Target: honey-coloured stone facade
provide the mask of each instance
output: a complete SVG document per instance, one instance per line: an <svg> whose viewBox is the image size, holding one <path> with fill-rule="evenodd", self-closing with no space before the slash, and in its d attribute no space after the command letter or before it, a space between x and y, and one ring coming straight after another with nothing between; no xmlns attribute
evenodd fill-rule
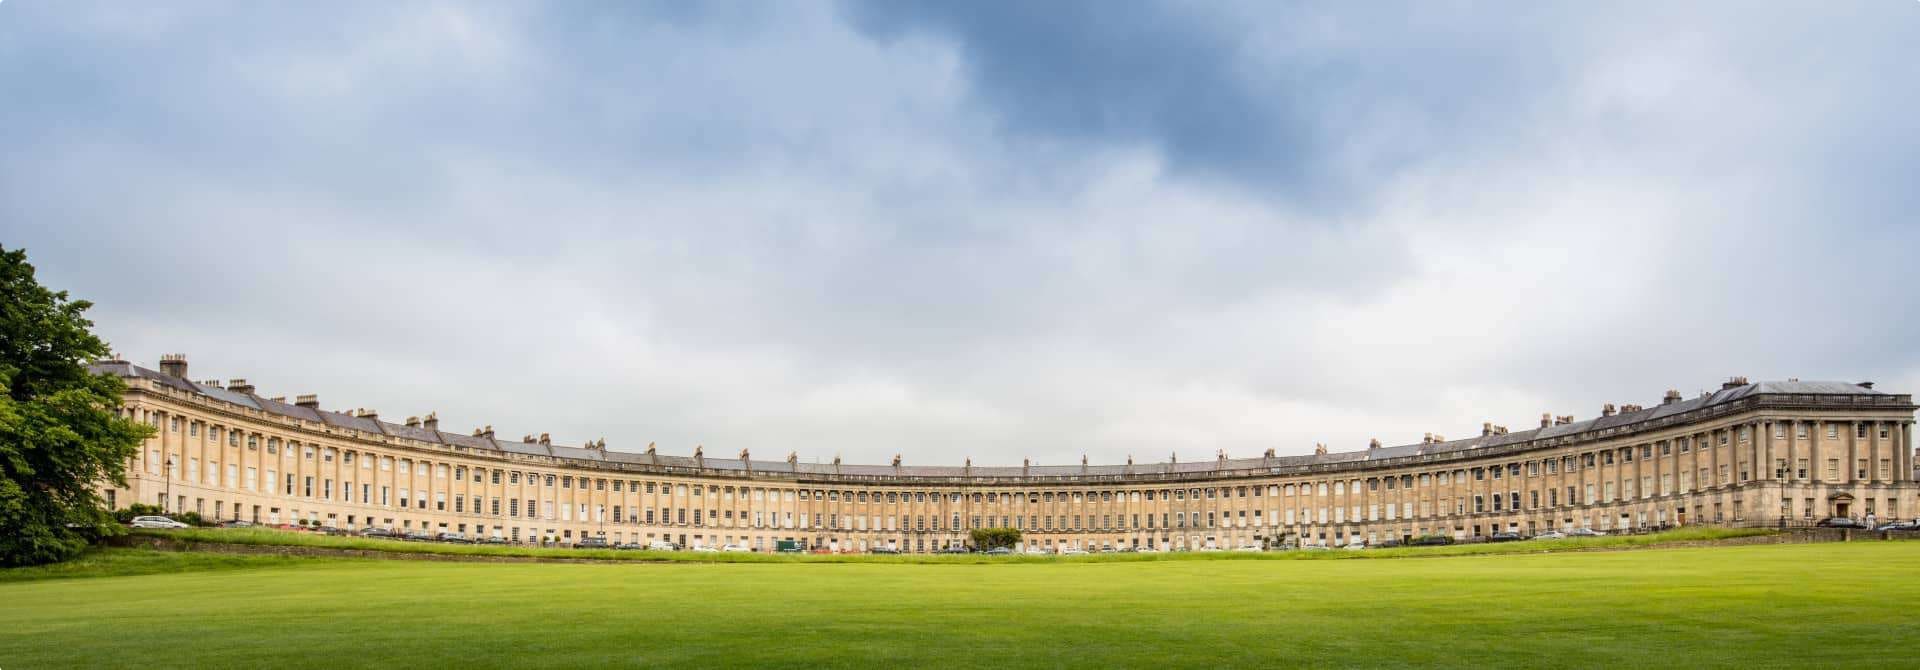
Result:
<svg viewBox="0 0 1920 670"><path fill-rule="evenodd" d="M1713 393L1686 400L1671 391L1660 406L1607 406L1595 420L1545 416L1538 428L1514 432L1485 423L1478 436L1453 441L1430 435L1419 444L1301 455L1124 465L952 466L817 464L749 457L680 456L609 449L603 440L571 448L541 437L498 440L490 427L468 433L441 432L435 415L391 423L371 413L320 410L317 398L261 398L245 381L191 383L184 356L168 356L158 372L117 360L95 363L94 370L123 377L129 386L122 412L159 429L128 467L127 486L103 489L117 507L139 502L209 517L285 525L300 520L347 529L375 527L567 544L597 536L617 545L665 540L688 546L735 544L767 552L781 539L838 552L886 547L919 553L965 544L969 528L1019 527L1027 551L1137 547L1171 550L1291 544L1374 544L1436 533L1460 538L1583 527L1606 531L1700 524L1752 526L1800 525L1833 515L1883 521L1920 515L1912 439L1915 407L1909 395L1879 392L1866 383L1732 380Z"/></svg>

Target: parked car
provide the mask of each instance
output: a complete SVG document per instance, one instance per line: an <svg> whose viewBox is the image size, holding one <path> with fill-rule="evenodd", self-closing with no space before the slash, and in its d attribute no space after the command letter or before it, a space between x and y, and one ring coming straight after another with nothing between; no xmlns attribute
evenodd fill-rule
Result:
<svg viewBox="0 0 1920 670"><path fill-rule="evenodd" d="M1567 530L1567 535L1571 537L1597 537L1606 535L1605 531L1600 531L1584 527Z"/></svg>
<svg viewBox="0 0 1920 670"><path fill-rule="evenodd" d="M1250 544L1244 544L1239 546L1234 550L1237 552L1262 552L1265 550L1258 545Z"/></svg>
<svg viewBox="0 0 1920 670"><path fill-rule="evenodd" d="M408 530L403 534L402 539L413 541L431 541L435 538L425 530Z"/></svg>
<svg viewBox="0 0 1920 670"><path fill-rule="evenodd" d="M804 550L798 540L776 540L776 553L803 553Z"/></svg>
<svg viewBox="0 0 1920 670"><path fill-rule="evenodd" d="M874 554L879 554L892 555L902 553L899 549L889 546L875 546L869 550L869 553Z"/></svg>
<svg viewBox="0 0 1920 670"><path fill-rule="evenodd" d="M506 539L499 536L491 536L478 541L479 544L496 545L506 545L511 543Z"/></svg>
<svg viewBox="0 0 1920 670"><path fill-rule="evenodd" d="M602 549L611 547L609 541L603 537L594 536L581 538L575 546L575 548L588 549Z"/></svg>
<svg viewBox="0 0 1920 670"><path fill-rule="evenodd" d="M983 552L988 555L1010 555L1013 553L1011 549L1007 547L996 547Z"/></svg>
<svg viewBox="0 0 1920 670"><path fill-rule="evenodd" d="M1512 532L1501 532L1492 534L1488 538L1488 542L1505 542L1518 541L1523 539L1518 533Z"/></svg>
<svg viewBox="0 0 1920 670"><path fill-rule="evenodd" d="M942 554L967 554L972 552L964 547L948 547L939 550L935 553Z"/></svg>
<svg viewBox="0 0 1920 670"><path fill-rule="evenodd" d="M720 549L706 545L702 545L700 546L695 546L691 551L698 553L719 553Z"/></svg>
<svg viewBox="0 0 1920 670"><path fill-rule="evenodd" d="M164 529L181 529L190 528L189 524L183 523L164 516L136 516L129 522L129 526L135 528Z"/></svg>
<svg viewBox="0 0 1920 670"><path fill-rule="evenodd" d="M1541 539L1550 540L1565 539L1568 537L1565 533L1558 531L1548 531L1548 532L1537 535L1532 539Z"/></svg>
<svg viewBox="0 0 1920 670"><path fill-rule="evenodd" d="M1847 529L1866 529L1866 523L1850 518L1844 517L1830 517L1821 520L1815 524L1817 527L1821 527Z"/></svg>
<svg viewBox="0 0 1920 670"><path fill-rule="evenodd" d="M1415 537L1409 544L1412 546L1441 546L1454 544L1454 539L1446 535L1434 534Z"/></svg>
<svg viewBox="0 0 1920 670"><path fill-rule="evenodd" d="M347 535L350 533L344 529L328 525L330 526L323 526L316 529L319 532L329 535L342 536Z"/></svg>
<svg viewBox="0 0 1920 670"><path fill-rule="evenodd" d="M360 531L360 535L364 537L375 538L390 538L395 537L395 533L390 529L379 527L370 527Z"/></svg>
<svg viewBox="0 0 1920 670"><path fill-rule="evenodd" d="M1058 553L1062 555L1087 555L1088 552L1083 549L1075 548L1062 548Z"/></svg>
<svg viewBox="0 0 1920 670"><path fill-rule="evenodd" d="M1143 545L1135 550L1139 553L1158 553L1161 551L1150 545Z"/></svg>
<svg viewBox="0 0 1920 670"><path fill-rule="evenodd" d="M1913 522L1893 522L1882 525L1875 529L1878 531L1911 531L1920 530L1920 525Z"/></svg>
<svg viewBox="0 0 1920 670"><path fill-rule="evenodd" d="M221 523L220 526L226 528L248 528L256 526L251 522L237 519L226 521Z"/></svg>
<svg viewBox="0 0 1920 670"><path fill-rule="evenodd" d="M439 532L436 539L442 542L470 544L474 541L463 533L457 532Z"/></svg>
<svg viewBox="0 0 1920 670"><path fill-rule="evenodd" d="M751 552L750 548L744 545L734 544L726 544L721 549L722 552L738 553L742 553Z"/></svg>
<svg viewBox="0 0 1920 670"><path fill-rule="evenodd" d="M662 540L653 540L647 545L647 549L659 551L675 551L680 549L680 546L670 541Z"/></svg>

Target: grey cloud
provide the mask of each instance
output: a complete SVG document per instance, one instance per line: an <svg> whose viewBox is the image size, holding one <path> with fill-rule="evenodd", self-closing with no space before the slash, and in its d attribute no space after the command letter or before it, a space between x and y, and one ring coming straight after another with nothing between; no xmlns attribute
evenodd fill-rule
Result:
<svg viewBox="0 0 1920 670"><path fill-rule="evenodd" d="M1601 402L1652 402L1667 385L1691 390L1723 375L1880 378L1884 388L1920 389L1912 286L1914 129L1911 88L1892 85L1914 32L1884 8L1825 13L1783 8L1598 9L1544 4L1517 16L1439 8L1136 5L1136 13L1067 4L1034 16L995 6L648 5L613 9L525 5L330 5L324 8L142 8L0 3L0 84L29 102L0 108L15 149L0 155L0 240L29 247L46 280L96 300L102 331L133 358L186 349L199 376L245 376L271 394L318 392L330 406L364 406L576 441L605 435L615 448L798 450L806 458L992 462L1150 459L1365 445L1557 412L1587 415Z"/></svg>

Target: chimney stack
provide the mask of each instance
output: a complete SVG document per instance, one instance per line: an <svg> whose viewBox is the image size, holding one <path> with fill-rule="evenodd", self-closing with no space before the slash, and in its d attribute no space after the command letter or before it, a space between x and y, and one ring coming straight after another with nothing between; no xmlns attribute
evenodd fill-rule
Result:
<svg viewBox="0 0 1920 670"><path fill-rule="evenodd" d="M1543 428L1549 427L1552 423L1552 415L1549 413L1542 413L1540 421L1540 427Z"/></svg>
<svg viewBox="0 0 1920 670"><path fill-rule="evenodd" d="M1376 438L1371 439L1368 447L1369 450L1375 450L1381 448L1381 442Z"/></svg>
<svg viewBox="0 0 1920 670"><path fill-rule="evenodd" d="M416 416L410 416L405 420L404 425L411 428L416 428L420 427L420 419Z"/></svg>
<svg viewBox="0 0 1920 670"><path fill-rule="evenodd" d="M378 422L378 417L377 410L373 409L362 409L355 413L358 417L372 420Z"/></svg>
<svg viewBox="0 0 1920 670"><path fill-rule="evenodd" d="M1748 381L1746 377L1742 376L1733 376L1723 383L1722 390L1736 388L1748 385Z"/></svg>
<svg viewBox="0 0 1920 670"><path fill-rule="evenodd" d="M1490 422L1483 422L1483 429L1482 436L1489 436L1493 435L1493 424Z"/></svg>
<svg viewBox="0 0 1920 670"><path fill-rule="evenodd" d="M1683 398L1677 389L1669 389L1666 393L1663 399L1663 405L1679 402Z"/></svg>
<svg viewBox="0 0 1920 670"><path fill-rule="evenodd" d="M1432 444L1434 441L1433 433L1428 432L1423 434L1423 444Z"/></svg>
<svg viewBox="0 0 1920 670"><path fill-rule="evenodd" d="M1616 411L1616 407L1613 403L1608 403L1603 406L1601 414L1604 417L1611 417L1615 415Z"/></svg>
<svg viewBox="0 0 1920 670"><path fill-rule="evenodd" d="M422 420L422 427L430 431L438 431L438 426L437 412L431 412Z"/></svg>
<svg viewBox="0 0 1920 670"><path fill-rule="evenodd" d="M551 445L551 439L549 433L541 433L539 439L539 444L546 446Z"/></svg>
<svg viewBox="0 0 1920 670"><path fill-rule="evenodd" d="M188 362L185 354L164 354L160 361L160 371L165 375L185 380L188 371Z"/></svg>
<svg viewBox="0 0 1920 670"><path fill-rule="evenodd" d="M1322 443L1316 443L1315 448L1315 455L1324 455L1328 454L1328 450L1326 446Z"/></svg>
<svg viewBox="0 0 1920 670"><path fill-rule="evenodd" d="M304 394L296 396L295 401L296 406L315 410L319 409L319 405L316 394Z"/></svg>
<svg viewBox="0 0 1920 670"><path fill-rule="evenodd" d="M232 379L227 384L226 389L233 392L245 395L252 395L256 388L242 379Z"/></svg>

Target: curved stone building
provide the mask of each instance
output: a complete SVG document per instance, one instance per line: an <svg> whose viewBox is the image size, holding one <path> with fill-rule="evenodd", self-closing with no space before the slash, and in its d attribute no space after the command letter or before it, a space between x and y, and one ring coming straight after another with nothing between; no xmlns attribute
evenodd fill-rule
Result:
<svg viewBox="0 0 1920 670"><path fill-rule="evenodd" d="M1543 416L1538 425L1514 432L1488 423L1465 440L1432 436L1416 444L1286 456L1114 465L1014 466L806 463L792 454L769 460L738 455L672 455L607 449L604 442L562 447L544 436L501 440L490 427L470 432L444 432L433 415L391 423L370 411L325 411L315 397L263 398L247 382L190 382L185 356L166 356L156 371L114 359L93 368L126 379L125 412L159 429L129 466L127 487L107 490L117 506L141 502L210 517L273 524L305 520L350 529L374 526L569 544L591 536L622 544L667 539L686 546L736 544L769 551L779 539L845 552L888 546L916 553L963 543L971 527L1019 527L1029 551L1114 547L1225 548L1280 542L1339 545L1439 534L1461 537L1585 527L1601 530L1699 524L1762 526L1802 524L1829 516L1912 518L1920 508L1912 439L1915 406L1910 395L1884 393L1865 383L1731 380L1715 392L1688 399L1671 390L1658 406L1606 406L1597 419Z"/></svg>

